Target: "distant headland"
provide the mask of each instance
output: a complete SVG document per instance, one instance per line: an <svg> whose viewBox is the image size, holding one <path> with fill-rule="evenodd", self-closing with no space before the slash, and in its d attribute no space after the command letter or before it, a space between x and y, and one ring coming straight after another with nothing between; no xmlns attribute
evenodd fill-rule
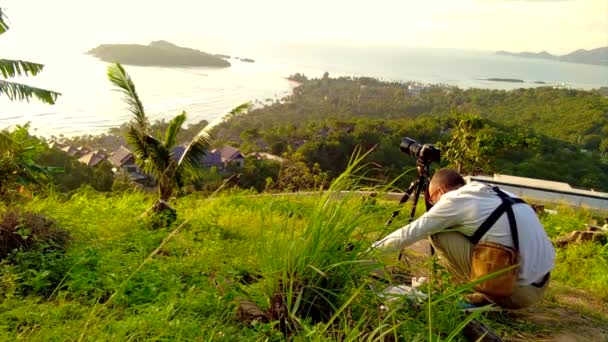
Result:
<svg viewBox="0 0 608 342"><path fill-rule="evenodd" d="M194 49L181 47L166 41L161 40L152 42L148 45L128 44L103 44L86 52L106 62L118 62L129 65L150 66L200 67L228 67L232 65L220 56L207 53Z"/></svg>
<svg viewBox="0 0 608 342"><path fill-rule="evenodd" d="M526 58L530 58L554 60L558 61L567 62L608 66L608 47L595 48L597 49L588 50L580 49L565 55L554 55L546 51L539 52L539 53L530 52L512 53L514 52L500 51L496 52L497 55L512 56Z"/></svg>

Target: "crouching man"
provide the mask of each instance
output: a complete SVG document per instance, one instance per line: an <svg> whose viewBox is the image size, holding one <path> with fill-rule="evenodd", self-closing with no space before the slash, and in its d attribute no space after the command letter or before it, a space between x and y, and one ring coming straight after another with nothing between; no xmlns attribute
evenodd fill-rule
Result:
<svg viewBox="0 0 608 342"><path fill-rule="evenodd" d="M474 288L477 293L466 298L475 305L490 301L504 308L515 309L529 306L537 302L543 295L549 283L550 272L554 267L555 251L533 209L522 200L497 188L477 182L466 183L460 174L450 169L441 169L434 174L429 185L428 196L433 207L421 217L373 244L374 248L387 251L397 251L419 240L428 237L441 262L457 281L464 283L475 281L479 282Z"/></svg>

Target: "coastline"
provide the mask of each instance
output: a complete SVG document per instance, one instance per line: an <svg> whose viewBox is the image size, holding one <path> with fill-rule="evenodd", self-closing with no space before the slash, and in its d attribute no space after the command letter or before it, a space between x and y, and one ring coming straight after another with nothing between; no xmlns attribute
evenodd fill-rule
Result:
<svg viewBox="0 0 608 342"><path fill-rule="evenodd" d="M152 120L169 118L184 110L188 113L188 124L205 119L212 122L240 103L257 100L263 103L268 99L280 99L289 94L301 84L287 79L289 74L303 73L311 77L319 77L327 70L332 77L343 76L364 76L401 82L416 81L422 84L445 84L462 88L479 88L505 90L546 86L557 86L587 89L608 86L608 69L600 66L570 64L565 68L566 63L497 56L471 52L463 53L461 62L449 62L442 71L421 69L414 58L426 58L419 63L442 63L444 59L434 59L419 52L406 50L414 54L412 65L397 64L382 66L360 60L361 56L355 56L345 64L337 64L332 60L312 61L304 54L297 62L285 63L287 56L278 54L272 58L261 58L259 63L235 63L232 67L219 69L200 68L205 75L201 75L197 68L165 68L128 66L146 110ZM40 76L26 80L27 84L57 90L63 94L53 107L34 102L18 103L0 99L0 128L31 122L35 134L47 137L60 135L73 136L87 134L101 134L129 120L130 116L121 100L121 96L113 90L105 75L107 64L89 55L77 54L49 62ZM479 80L487 75L498 78L529 80L524 83L516 83ZM504 66L504 70L495 68L491 65L481 69L474 67L475 63L488 60L497 65ZM519 71L523 65L540 71L523 75ZM445 50L446 58L453 52ZM381 55L382 51L372 51L377 55ZM396 51L395 56L405 52Z"/></svg>

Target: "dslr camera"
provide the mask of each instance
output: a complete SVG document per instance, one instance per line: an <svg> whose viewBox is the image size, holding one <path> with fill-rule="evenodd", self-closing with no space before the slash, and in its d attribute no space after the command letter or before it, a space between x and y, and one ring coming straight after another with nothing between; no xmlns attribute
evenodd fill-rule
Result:
<svg viewBox="0 0 608 342"><path fill-rule="evenodd" d="M408 137L404 137L400 145L400 150L405 153L417 158L417 160L423 163L428 165L432 162L440 162L440 150L432 144L421 144L413 139Z"/></svg>

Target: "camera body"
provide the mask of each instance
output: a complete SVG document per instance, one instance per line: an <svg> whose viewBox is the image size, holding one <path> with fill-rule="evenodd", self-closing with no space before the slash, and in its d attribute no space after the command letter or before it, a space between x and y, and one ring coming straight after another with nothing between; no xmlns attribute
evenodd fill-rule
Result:
<svg viewBox="0 0 608 342"><path fill-rule="evenodd" d="M440 150L432 144L420 144L413 139L408 137L404 137L400 145L400 150L405 153L415 157L424 164L429 164L432 162L440 163Z"/></svg>

